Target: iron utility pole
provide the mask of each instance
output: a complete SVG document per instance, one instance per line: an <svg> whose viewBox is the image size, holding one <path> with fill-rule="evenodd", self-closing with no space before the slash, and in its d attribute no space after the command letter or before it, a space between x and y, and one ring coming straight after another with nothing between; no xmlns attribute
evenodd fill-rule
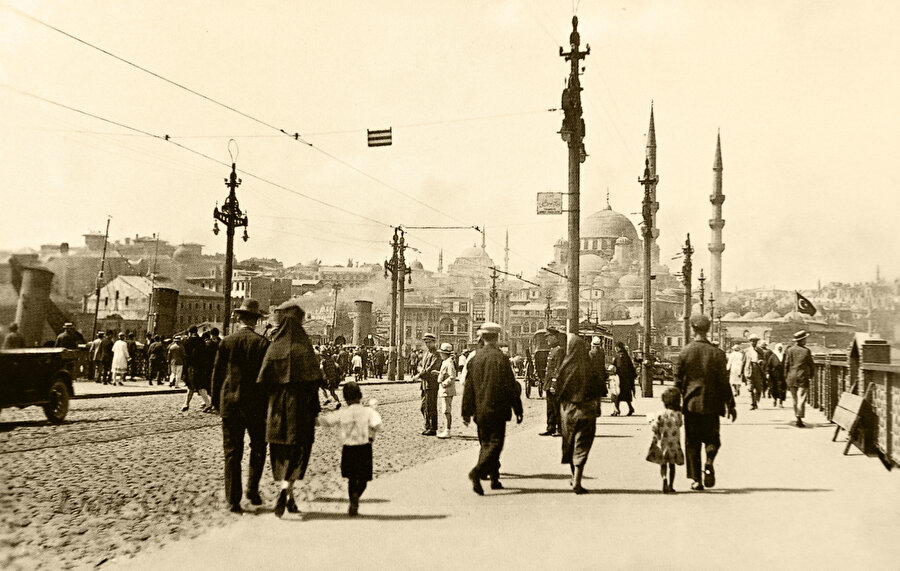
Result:
<svg viewBox="0 0 900 571"><path fill-rule="evenodd" d="M706 279L704 275L702 267L700 271L700 276L698 279L699 284L700 309L701 314L705 313L705 301L704 297L705 293L705 287L704 287Z"/></svg>
<svg viewBox="0 0 900 571"><path fill-rule="evenodd" d="M692 254L695 252L691 245L689 233L687 235L686 241L682 251L684 255L684 260L682 269L684 288L684 297L683 336L683 345L687 345L691 341L690 319L692 311Z"/></svg>
<svg viewBox="0 0 900 571"><path fill-rule="evenodd" d="M405 282L408 275L410 285L411 283L411 269L405 265L405 250L407 246L405 242L405 234L403 228L399 228L398 263L397 269L398 279L398 303L397 308L399 329L398 327L398 346L402 349L405 342ZM399 380L403 380L405 371L402 361L397 371ZM402 350L400 355L402 356Z"/></svg>
<svg viewBox="0 0 900 571"><path fill-rule="evenodd" d="M96 281L95 295L96 295L94 316L92 328L92 332L90 340L92 341L96 338L97 328L97 323L99 310L100 292L104 275L104 269L109 233L109 229L111 217L108 217L107 221L100 267Z"/></svg>
<svg viewBox="0 0 900 571"><path fill-rule="evenodd" d="M338 294L342 287L339 283L335 283L332 285L332 289L334 296L333 306L332 327L332 334L331 336L333 342L337 335L336 331L336 327L338 310Z"/></svg>
<svg viewBox="0 0 900 571"><path fill-rule="evenodd" d="M385 276L387 279L389 271L391 276L391 306L390 329L390 341L388 375L388 380L396 380L397 367L398 363L397 344L397 323L398 263L399 235L400 229L395 227L393 239L391 243L392 249L392 256L390 260L385 262Z"/></svg>
<svg viewBox="0 0 900 571"><path fill-rule="evenodd" d="M226 227L226 249L224 275L224 285L223 336L230 334L230 322L232 311L232 299L231 299L235 228L244 227L243 238L245 242L249 239L247 231L248 219L247 214L241 211L236 195L236 188L243 182L236 176L236 163L232 162L231 176L224 181L229 190L229 194L220 210L217 204L213 211L214 219L218 222L214 222L213 233L219 235L218 220L224 223Z"/></svg>
<svg viewBox="0 0 900 571"><path fill-rule="evenodd" d="M572 22L573 29L570 35L570 51L566 54L561 46L558 54L571 64L567 86L562 92L562 107L565 114L560 134L568 146L568 277L567 332L577 334L579 322L579 283L580 207L580 164L584 162L587 156L583 142L585 130L581 100L580 63L590 52L590 46L586 45L585 51L580 51L580 35L577 30L578 17L573 15Z"/></svg>
<svg viewBox="0 0 900 571"><path fill-rule="evenodd" d="M550 322L552 314L551 302L552 300L552 293L549 289L546 296L547 305L545 310L546 326L548 329L550 326Z"/></svg>
<svg viewBox="0 0 900 571"><path fill-rule="evenodd" d="M497 268L493 267L491 276L492 284L490 292L490 298L491 304L490 306L489 321L497 323L496 314L496 309L498 298L497 283L496 283L499 276Z"/></svg>
<svg viewBox="0 0 900 571"><path fill-rule="evenodd" d="M715 300L713 296L713 292L711 290L709 297L711 326L710 337L711 341L715 339L715 304L714 306Z"/></svg>
<svg viewBox="0 0 900 571"><path fill-rule="evenodd" d="M156 320L152 313L153 291L155 287L155 281L157 270L157 266L159 242L159 237L158 233L154 233L155 243L155 252L153 265L151 273L151 289L150 294L148 297L148 313L147 334L147 338L150 338L152 334L155 334L155 326Z"/></svg>
<svg viewBox="0 0 900 571"><path fill-rule="evenodd" d="M650 354L652 346L652 302L651 281L654 277L651 273L651 254L653 235L652 204L652 195L653 189L658 182L658 176L651 175L649 157L645 162L644 178L638 181L644 186L644 198L642 204L643 223L642 227L643 247L643 362L641 369L642 396L647 397L653 397L652 383L653 375L650 364Z"/></svg>

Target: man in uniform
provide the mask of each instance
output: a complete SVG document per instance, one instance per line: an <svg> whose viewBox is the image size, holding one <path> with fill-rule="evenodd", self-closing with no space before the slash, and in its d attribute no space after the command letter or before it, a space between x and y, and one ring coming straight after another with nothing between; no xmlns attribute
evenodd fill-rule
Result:
<svg viewBox="0 0 900 571"><path fill-rule="evenodd" d="M559 436L560 419L559 404L555 394L555 386L558 370L565 356L565 352L559 343L559 330L550 326L547 330L547 339L550 350L548 356L545 374L542 385L546 403L546 430L539 435L546 436Z"/></svg>
<svg viewBox="0 0 900 571"><path fill-rule="evenodd" d="M478 462L468 475L475 493L482 496L484 492L480 480L490 478L492 489L502 489L499 478L500 456L504 444L506 423L511 419L511 410L515 413L517 424L522 422L523 412L520 394L521 388L514 375L509 359L499 350L498 341L501 328L497 323L485 322L478 332L484 345L471 356L466 365L467 373L462 402L462 418L464 425L468 426L470 419L475 418L480 446Z"/></svg>
<svg viewBox="0 0 900 571"><path fill-rule="evenodd" d="M234 513L241 513L241 464L245 431L250 435L250 457L247 487L247 499L255 506L263 504L259 492L259 484L265 464L266 448L265 438L267 403L266 395L257 384L257 379L269 342L253 330L262 314L257 300L247 297L240 307L233 312L240 325L238 331L224 338L220 344L214 365L213 380L213 405L220 413L222 420L225 473L225 492L230 511Z"/></svg>
<svg viewBox="0 0 900 571"><path fill-rule="evenodd" d="M805 329L795 333L793 337L795 344L786 350L784 360L785 382L791 394L793 403L797 427L805 426L803 421L810 380L815 376L815 366L811 352L805 345L809 334Z"/></svg>
<svg viewBox="0 0 900 571"><path fill-rule="evenodd" d="M434 437L437 433L437 408L438 380L441 364L441 360L436 351L436 337L430 333L423 335L423 341L427 349L424 353L418 366L418 372L412 380L419 380L421 384L422 403L421 408L425 423L422 435Z"/></svg>
<svg viewBox="0 0 900 571"><path fill-rule="evenodd" d="M84 337L76 330L74 324L70 322L66 322L64 325L64 331L57 336L55 343L55 347L73 350L78 349L78 346L85 343Z"/></svg>
<svg viewBox="0 0 900 571"><path fill-rule="evenodd" d="M727 358L724 352L710 343L707 338L711 321L706 315L696 314L690 317L690 323L695 339L681 351L676 367L676 385L683 395L686 468L688 478L693 480L691 488L697 490L715 486L714 460L721 445L719 430L719 416L727 415L734 422L737 417L726 364ZM706 461L701 482L701 447L705 443Z"/></svg>

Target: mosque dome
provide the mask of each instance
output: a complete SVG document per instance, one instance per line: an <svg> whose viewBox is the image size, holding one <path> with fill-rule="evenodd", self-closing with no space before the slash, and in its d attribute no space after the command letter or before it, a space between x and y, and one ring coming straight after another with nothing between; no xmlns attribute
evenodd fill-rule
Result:
<svg viewBox="0 0 900 571"><path fill-rule="evenodd" d="M740 319L745 321L759 319L761 316L758 312L752 311L745 313Z"/></svg>
<svg viewBox="0 0 900 571"><path fill-rule="evenodd" d="M620 237L616 239L616 245L626 245L630 244L630 240L627 238L623 236Z"/></svg>
<svg viewBox="0 0 900 571"><path fill-rule="evenodd" d="M740 316L735 312L729 312L722 316L722 320L736 320L740 318Z"/></svg>
<svg viewBox="0 0 900 571"><path fill-rule="evenodd" d="M419 260L415 260L410 264L410 268L414 270L424 271L424 267L423 265Z"/></svg>
<svg viewBox="0 0 900 571"><path fill-rule="evenodd" d="M771 311L769 312L763 316L763 319L768 320L773 320L780 319L781 315L777 312L775 311Z"/></svg>
<svg viewBox="0 0 900 571"><path fill-rule="evenodd" d="M202 255L202 245L189 243L180 245L174 252L172 255L173 260L180 263L191 262Z"/></svg>
<svg viewBox="0 0 900 571"><path fill-rule="evenodd" d="M625 288L638 287L638 288L642 286L642 281L637 275L633 274L626 274L620 278L618 282L621 287Z"/></svg>
<svg viewBox="0 0 900 571"><path fill-rule="evenodd" d="M586 238L628 238L633 242L637 240L638 236L637 232L633 223L624 215L614 211L609 206L590 215L586 220L582 228L581 235Z"/></svg>
<svg viewBox="0 0 900 571"><path fill-rule="evenodd" d="M805 321L804 315L800 313L795 310L789 312L783 317L783 321Z"/></svg>
<svg viewBox="0 0 900 571"><path fill-rule="evenodd" d="M599 255L591 253L581 253L579 260L580 272L598 272L602 270L602 268L608 264L607 260Z"/></svg>

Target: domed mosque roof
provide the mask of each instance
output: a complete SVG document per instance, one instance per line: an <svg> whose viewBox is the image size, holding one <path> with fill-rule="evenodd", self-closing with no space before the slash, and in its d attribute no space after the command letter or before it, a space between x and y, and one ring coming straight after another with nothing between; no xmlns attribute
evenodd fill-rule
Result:
<svg viewBox="0 0 900 571"><path fill-rule="evenodd" d="M415 260L410 264L410 268L416 270L424 270L424 266L423 265L419 260Z"/></svg>
<svg viewBox="0 0 900 571"><path fill-rule="evenodd" d="M754 320L760 318L761 316L758 312L752 311L745 313L741 318L743 320Z"/></svg>
<svg viewBox="0 0 900 571"><path fill-rule="evenodd" d="M722 316L722 320L735 320L740 318L740 316L735 312L729 312Z"/></svg>
<svg viewBox="0 0 900 571"><path fill-rule="evenodd" d="M466 249L460 254L458 258L471 259L475 259L479 260L484 259L490 261L492 261L486 250L480 247L474 245L471 247Z"/></svg>
<svg viewBox="0 0 900 571"><path fill-rule="evenodd" d="M641 279L635 274L627 274L619 279L619 285L622 287L641 287L642 285Z"/></svg>
<svg viewBox="0 0 900 571"><path fill-rule="evenodd" d="M629 239L633 242L637 240L638 235L634 225L626 216L620 213L613 211L607 202L607 207L590 215L586 220L581 231L581 235L586 238L617 238L624 237Z"/></svg>
<svg viewBox="0 0 900 571"><path fill-rule="evenodd" d="M782 317L778 312L774 311L769 312L763 316L763 319L768 320L772 320L779 319Z"/></svg>
<svg viewBox="0 0 900 571"><path fill-rule="evenodd" d="M599 272L609 262L599 255L591 253L581 253L579 260L580 272Z"/></svg>

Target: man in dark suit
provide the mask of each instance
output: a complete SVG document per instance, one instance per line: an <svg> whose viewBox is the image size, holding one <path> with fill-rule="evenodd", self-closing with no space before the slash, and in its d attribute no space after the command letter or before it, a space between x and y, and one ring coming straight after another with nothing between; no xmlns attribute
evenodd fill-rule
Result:
<svg viewBox="0 0 900 571"><path fill-rule="evenodd" d="M559 405L554 388L559 368L565 356L565 352L559 345L559 331L551 326L547 328L547 341L550 348L548 356L545 374L542 385L546 403L546 417L547 421L546 430L539 435L546 436L559 436L560 418Z"/></svg>
<svg viewBox="0 0 900 571"><path fill-rule="evenodd" d="M267 402L265 394L257 384L258 374L269 343L265 338L255 332L254 328L262 315L257 300L247 298L234 313L239 325L238 331L224 338L220 344L214 365L213 380L213 406L219 410L222 417L226 499L231 512L241 513L241 464L245 430L250 436L250 461L247 485L247 498L252 505L262 505L262 500L259 493L259 484L265 462L266 450L265 438Z"/></svg>
<svg viewBox="0 0 900 571"><path fill-rule="evenodd" d="M796 427L805 427L803 420L810 382L815 376L815 366L811 351L805 346L809 333L804 329L793 334L795 345L788 348L785 353L784 364L784 370L786 385L791 392L796 420Z"/></svg>
<svg viewBox="0 0 900 571"><path fill-rule="evenodd" d="M477 350L466 364L467 373L462 402L462 417L464 425L468 426L470 419L474 417L477 427L480 449L478 462L468 476L473 486L473 491L479 495L484 493L480 480L490 477L492 489L503 489L499 480L500 456L504 444L506 424L511 418L511 409L515 414L517 423L522 423L523 411L520 395L521 388L516 380L508 357L501 352L498 346L498 339L501 328L497 323L485 322L478 331L485 346Z"/></svg>
<svg viewBox="0 0 900 571"><path fill-rule="evenodd" d="M437 433L437 422L438 378L441 365L441 360L437 354L436 339L435 335L428 333L423 336L423 342L427 348L418 367L419 371L412 380L419 380L421 385L421 409L424 419L425 426L422 435L434 437Z"/></svg>
<svg viewBox="0 0 900 571"><path fill-rule="evenodd" d="M685 434L685 449L687 476L694 481L691 488L697 490L715 486L714 460L721 445L719 430L719 417L727 414L734 423L737 417L734 399L729 382L729 374L727 370L727 358L724 352L710 343L707 338L711 320L703 314L696 314L690 317L690 324L695 335L694 340L681 351L676 367L676 385L683 395L683 403ZM705 444L706 460L701 483L701 447Z"/></svg>

